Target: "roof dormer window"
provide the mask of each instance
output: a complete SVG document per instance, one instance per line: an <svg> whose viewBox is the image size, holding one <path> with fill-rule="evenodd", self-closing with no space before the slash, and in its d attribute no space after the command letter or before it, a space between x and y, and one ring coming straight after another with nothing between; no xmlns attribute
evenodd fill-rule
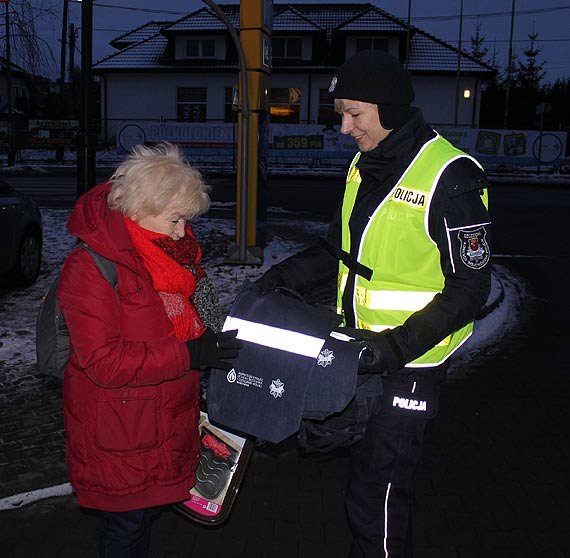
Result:
<svg viewBox="0 0 570 558"><path fill-rule="evenodd" d="M364 50L375 50L388 51L389 45L389 41L387 38L369 37L362 37L356 39L356 52Z"/></svg>
<svg viewBox="0 0 570 558"><path fill-rule="evenodd" d="M216 44L215 39L186 39L186 43L185 54L187 58L196 58L200 57L207 58L215 58L216 54Z"/></svg>
<svg viewBox="0 0 570 558"><path fill-rule="evenodd" d="M273 58L291 58L302 59L302 38L298 37L280 37L272 39L272 54Z"/></svg>

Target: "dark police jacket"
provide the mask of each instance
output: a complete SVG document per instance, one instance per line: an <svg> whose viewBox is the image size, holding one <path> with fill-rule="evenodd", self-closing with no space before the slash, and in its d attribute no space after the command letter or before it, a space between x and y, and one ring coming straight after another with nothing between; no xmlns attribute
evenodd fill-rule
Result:
<svg viewBox="0 0 570 558"><path fill-rule="evenodd" d="M448 234L448 230L485 223L486 237L490 242L490 218L481 198L482 190L489 185L483 171L471 159L461 158L448 165L439 180L429 212L428 223L429 234L436 243L441 255L441 265L445 280L444 289L425 308L413 314L401 326L381 332L379 339L383 356L388 366L388 373L403 381L420 378L430 374L430 369L412 369L403 367L428 350L451 333L474 319L487 299L491 284L491 272L489 264L481 268L470 267L461 256L462 243L456 236ZM370 215L389 193L425 142L436 135L434 130L426 124L419 109L415 109L411 118L403 127L392 133L373 150L362 154L358 163L362 181L349 223L352 242L350 255L356 258L359 242ZM338 255L341 244L340 206L329 227L326 243L317 242L305 250L272 267L272 271L279 273L287 286L303 292L335 278L338 270ZM342 304L347 326L355 327L355 318L350 304ZM344 293L352 293L354 285L348 284Z"/></svg>

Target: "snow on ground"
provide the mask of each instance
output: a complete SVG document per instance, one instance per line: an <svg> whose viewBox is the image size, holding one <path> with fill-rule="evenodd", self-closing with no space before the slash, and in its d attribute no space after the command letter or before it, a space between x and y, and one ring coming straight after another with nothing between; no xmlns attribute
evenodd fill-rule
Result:
<svg viewBox="0 0 570 558"><path fill-rule="evenodd" d="M526 288L521 279L514 275L502 265L494 264L493 271L491 292L488 300L493 303L493 310L482 319L475 321L473 334L454 355L448 373L457 373L462 365L473 362L483 350L487 353L496 351L500 349L500 341L517 323L521 304L525 297Z"/></svg>
<svg viewBox="0 0 570 558"><path fill-rule="evenodd" d="M246 279L254 280L273 264L301 249L316 236L325 233L326 224L317 222L300 222L293 219L289 212L271 212L271 238L264 252L263 266L237 265L225 264L229 249L235 245L235 220L203 216L192 221L191 225L199 240L203 251L203 264L210 277L217 286L223 311L227 313L239 288ZM71 209L41 209L44 223L44 242L42 268L40 277L34 286L23 289L2 289L4 297L0 298L0 361L13 370L27 370L35 364L35 321L42 299L60 268L66 255L75 245L76 239L67 232L66 221ZM222 204L211 204L216 207Z"/></svg>
<svg viewBox="0 0 570 558"><path fill-rule="evenodd" d="M217 286L223 311L227 313L239 288L246 279L254 280L272 265L303 248L316 236L325 234L326 223L300 220L291 213L283 211L270 211L268 218L268 243L264 251L263 266L229 265L225 262L229 249L235 245L235 220L205 216L196 219L191 223L203 249L203 264L210 277ZM39 279L34 286L24 289L2 289L0 301L0 359L15 375L20 371L27 371L19 383L20 389L24 389L34 376L28 372L35 366L35 321L42 298L61 266L66 255L75 246L75 238L68 233L65 225L70 209L42 209L44 224L44 242L42 271ZM497 345L499 340L516 322L519 305L524 293L524 285L504 267L495 264L491 299L496 301L500 295L505 297L493 312L476 323L474 333L461 349L454 361L453 368L473 360L479 351L492 345Z"/></svg>

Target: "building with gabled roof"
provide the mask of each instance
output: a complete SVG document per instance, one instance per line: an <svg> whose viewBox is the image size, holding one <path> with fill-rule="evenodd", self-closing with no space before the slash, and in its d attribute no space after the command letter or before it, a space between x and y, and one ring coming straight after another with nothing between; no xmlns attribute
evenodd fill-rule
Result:
<svg viewBox="0 0 570 558"><path fill-rule="evenodd" d="M339 122L327 93L331 77L336 67L360 49L383 49L398 57L410 70L416 92L416 104L422 108L426 120L435 126L452 126L477 128L482 80L495 72L493 68L476 60L426 32L399 19L371 3L284 3L273 5L270 110L270 125L305 125L333 126ZM234 92L238 82L238 56L227 27L210 7L203 7L173 22L151 22L115 39L110 44L119 50L94 64L92 72L103 80L103 116L107 139L115 136L126 122L146 121L188 123L231 124L235 119ZM240 24L240 5L221 3L220 8L238 32Z"/></svg>
<svg viewBox="0 0 570 558"><path fill-rule="evenodd" d="M34 82L34 78L39 81L40 77L30 75L26 70L12 61L8 64L8 60L4 57L0 55L0 112L5 116L8 112L8 68L10 68L12 104L12 109L15 113L26 114L29 112L31 105L31 99L35 93Z"/></svg>

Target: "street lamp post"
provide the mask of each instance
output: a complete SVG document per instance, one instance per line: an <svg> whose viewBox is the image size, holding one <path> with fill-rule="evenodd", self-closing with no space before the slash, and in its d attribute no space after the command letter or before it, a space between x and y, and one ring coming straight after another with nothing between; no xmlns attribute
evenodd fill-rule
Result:
<svg viewBox="0 0 570 558"><path fill-rule="evenodd" d="M95 183L95 154L95 139L93 115L92 59L92 30L93 8L92 0L82 0L81 5L81 84L80 123L80 134L77 149L77 198L88 191Z"/></svg>
<svg viewBox="0 0 570 558"><path fill-rule="evenodd" d="M239 118L240 137L238 144L239 149L238 176L238 208L236 234L237 246L231 249L225 263L261 265L263 252L256 244L260 212L258 190L259 182L265 179L261 176L260 167L266 168L265 161L260 153L260 145L264 140L264 128L268 122L261 117L269 113L266 105L269 88L268 82L270 62L269 58L270 49L267 35L269 31L272 12L270 0L240 0L240 36L236 31L222 9L212 0L201 0L212 9L225 24L236 47L240 72L241 111Z"/></svg>
<svg viewBox="0 0 570 558"><path fill-rule="evenodd" d="M240 156L240 176L242 184L248 184L249 178L249 170L247 156L249 150L248 146L249 142L249 124L250 120L249 99L247 76L247 65L244 50L238 35L235 29L221 8L212 0L202 0L206 5L212 9L225 24L236 49L238 56L238 62L240 70L242 101L241 105L242 111L241 115ZM242 188L240 194L238 223L239 221L239 231L236 230L239 241L236 259L238 263L248 263L249 259L258 260L255 257L250 255L248 250L247 243L248 213L247 215L248 201L248 192L247 188ZM231 258L235 258L232 253Z"/></svg>

